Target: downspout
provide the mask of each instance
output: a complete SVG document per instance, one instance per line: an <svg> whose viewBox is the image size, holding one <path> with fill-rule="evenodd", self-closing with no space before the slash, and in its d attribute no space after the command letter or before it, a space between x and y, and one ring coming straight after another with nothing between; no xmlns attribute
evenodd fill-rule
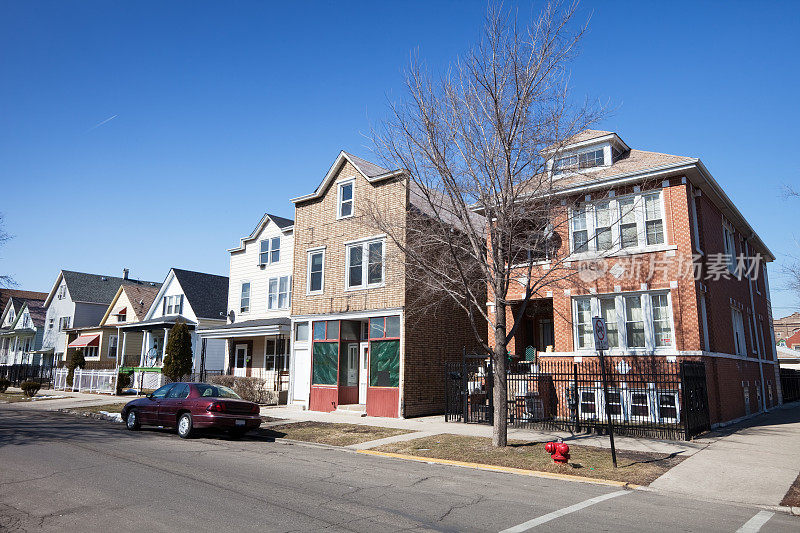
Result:
<svg viewBox="0 0 800 533"><path fill-rule="evenodd" d="M751 309L751 317L750 315L751 327L750 329L753 333L754 339L756 346L760 347L757 354L761 385L761 403L760 407L763 412L767 412L766 401L767 392L765 386L762 358L763 360L763 354L766 350L766 346L761 346L757 333L758 323L756 319L752 282L752 278L750 276L746 276L748 280L748 286L750 298ZM750 244L745 240L748 254L750 253Z"/></svg>

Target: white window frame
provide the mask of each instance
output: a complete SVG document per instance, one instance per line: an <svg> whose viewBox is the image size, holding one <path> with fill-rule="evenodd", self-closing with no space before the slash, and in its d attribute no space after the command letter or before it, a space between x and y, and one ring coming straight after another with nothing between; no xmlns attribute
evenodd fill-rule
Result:
<svg viewBox="0 0 800 533"><path fill-rule="evenodd" d="M732 331L734 339L734 351L736 355L745 356L747 355L743 312L739 309L731 306Z"/></svg>
<svg viewBox="0 0 800 533"><path fill-rule="evenodd" d="M345 243L345 291L361 290L381 287L385 286L386 242L386 238L382 236L375 238L371 238L358 241ZM374 283L369 283L368 279L369 269L369 250L370 244L381 243L381 278L380 282ZM361 262L361 285L350 285L350 250L354 247L360 247L362 251Z"/></svg>
<svg viewBox="0 0 800 533"><path fill-rule="evenodd" d="M689 189L689 196L690 212L692 224L693 246L694 250L701 254L703 254L700 244L700 239L699 220L696 203L697 199L694 194L694 189L690 184Z"/></svg>
<svg viewBox="0 0 800 533"><path fill-rule="evenodd" d="M628 254L675 248L670 242L663 192L662 190L649 190L626 195L606 198L600 198L590 201L581 203L579 207L571 207L568 214L570 218L569 229L569 253L576 256L593 255L612 256L622 254ZM645 197L658 195L663 235L663 243L647 245ZM637 231L637 246L622 248L620 202L633 199L633 213L635 218ZM607 249L598 249L597 242L597 214L596 205L608 203L611 221L611 236L612 246ZM586 251L576 251L574 236L574 221L579 208L584 210L586 221L587 242Z"/></svg>
<svg viewBox="0 0 800 533"><path fill-rule="evenodd" d="M561 155L557 158L553 158L552 171L554 175L558 175L570 172L585 171L593 169L602 168L609 166L608 156L605 146L592 146L592 147L571 153ZM595 154L599 151L602 155L602 163L585 167L581 166L581 158L585 156L588 161L588 154ZM574 159L574 163L571 162L562 167L559 167L559 162L564 160ZM593 159L597 158L593 155Z"/></svg>
<svg viewBox="0 0 800 533"><path fill-rule="evenodd" d="M62 284L59 288L57 294L57 299L60 300L64 299L66 296L66 284Z"/></svg>
<svg viewBox="0 0 800 533"><path fill-rule="evenodd" d="M292 282L292 275L285 275L283 276L274 276L268 279L267 306L267 310L284 310L289 308L291 300ZM281 292L280 288L281 280L286 279L286 291ZM284 294L286 298L286 302L284 306L280 306L280 300L281 294ZM275 282L275 292L272 291L272 283Z"/></svg>
<svg viewBox="0 0 800 533"><path fill-rule="evenodd" d="M117 354L118 339L118 335L110 335L109 338L108 348L107 355L108 358L116 358ZM113 348L113 353L111 352Z"/></svg>
<svg viewBox="0 0 800 533"><path fill-rule="evenodd" d="M274 236L259 240L259 266L280 263L281 247L282 241L281 236ZM278 259L274 260L271 258L277 251L278 255ZM262 259L266 253L266 262ZM277 239L277 247L273 246ZM264 244L266 244L266 251L264 248Z"/></svg>
<svg viewBox="0 0 800 533"><path fill-rule="evenodd" d="M344 180L337 182L337 220L339 220L353 217L355 209L355 178L349 178ZM346 185L351 185L351 200L342 200L342 190ZM350 214L346 215L342 215L342 207L345 202L350 202Z"/></svg>
<svg viewBox="0 0 800 533"><path fill-rule="evenodd" d="M252 283L248 280L243 280L240 285L239 302L239 314L246 314L250 312L252 296ZM245 286L247 289L247 294L245 297ZM246 309L244 303L246 299L247 304Z"/></svg>
<svg viewBox="0 0 800 533"><path fill-rule="evenodd" d="M723 222L723 238L724 252L728 257L728 269L730 273L735 273L737 264L735 240L735 233L732 227L726 223Z"/></svg>
<svg viewBox="0 0 800 533"><path fill-rule="evenodd" d="M164 316L180 315L182 312L183 294L177 294L173 295L164 296L163 312Z"/></svg>
<svg viewBox="0 0 800 533"><path fill-rule="evenodd" d="M66 317L61 317L59 318L58 329L59 333L71 328L70 327L71 317L69 316L64 316Z"/></svg>
<svg viewBox="0 0 800 533"><path fill-rule="evenodd" d="M307 250L307 266L306 289L306 295L312 295L321 294L324 292L325 284L325 274L326 250L323 246L322 248L316 248ZM319 290L311 290L311 277L312 255L321 254L322 258L321 281Z"/></svg>
<svg viewBox="0 0 800 533"><path fill-rule="evenodd" d="M583 299L589 299L592 317L601 316L600 299L615 297L615 310L619 343L619 347L609 349L608 354L639 354L672 352L676 351L676 333L672 298L670 289L659 289L661 290L633 291L614 293L576 295L571 298L573 345L575 351L582 352L595 352L594 345L580 348L578 340L577 301ZM645 333L645 347L629 348L627 336L625 297L640 297ZM652 299L652 295L666 295L669 315L669 323L672 339L669 346L656 346Z"/></svg>

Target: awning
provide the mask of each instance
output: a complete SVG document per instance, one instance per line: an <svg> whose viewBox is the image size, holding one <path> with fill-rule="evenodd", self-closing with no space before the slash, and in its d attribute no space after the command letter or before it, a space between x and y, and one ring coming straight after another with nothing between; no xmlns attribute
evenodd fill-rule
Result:
<svg viewBox="0 0 800 533"><path fill-rule="evenodd" d="M88 335L82 335L72 342L68 344L68 348L76 348L92 346L99 346L99 334L90 334Z"/></svg>

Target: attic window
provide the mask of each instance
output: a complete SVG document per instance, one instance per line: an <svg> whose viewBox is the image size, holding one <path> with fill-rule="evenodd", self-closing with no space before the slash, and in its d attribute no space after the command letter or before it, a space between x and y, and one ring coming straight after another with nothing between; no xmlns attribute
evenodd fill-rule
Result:
<svg viewBox="0 0 800 533"><path fill-rule="evenodd" d="M594 168L605 164L604 155L604 149L599 149L566 156L556 160L553 167L555 172L561 172L566 170Z"/></svg>
<svg viewBox="0 0 800 533"><path fill-rule="evenodd" d="M338 186L338 207L337 218L345 218L353 216L353 194L354 180L348 180L350 181L340 183Z"/></svg>
<svg viewBox="0 0 800 533"><path fill-rule="evenodd" d="M126 322L127 310L126 308L122 308L121 310L116 313L117 321L118 322Z"/></svg>

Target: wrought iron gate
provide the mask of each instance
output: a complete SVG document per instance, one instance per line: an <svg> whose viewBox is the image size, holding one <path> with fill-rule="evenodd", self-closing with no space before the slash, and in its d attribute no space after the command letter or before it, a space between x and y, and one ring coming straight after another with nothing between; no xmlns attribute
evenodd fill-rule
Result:
<svg viewBox="0 0 800 533"><path fill-rule="evenodd" d="M445 416L445 421L459 421L469 423L476 423L493 424L493 399L492 394L493 376L490 362L485 360L485 356L473 356L465 355L462 362L451 362L445 364L445 397L446 401Z"/></svg>
<svg viewBox="0 0 800 533"><path fill-rule="evenodd" d="M701 362L695 362L683 361L681 365L681 370L683 414L685 437L688 440L702 432L710 430L710 422L707 391L705 364Z"/></svg>

